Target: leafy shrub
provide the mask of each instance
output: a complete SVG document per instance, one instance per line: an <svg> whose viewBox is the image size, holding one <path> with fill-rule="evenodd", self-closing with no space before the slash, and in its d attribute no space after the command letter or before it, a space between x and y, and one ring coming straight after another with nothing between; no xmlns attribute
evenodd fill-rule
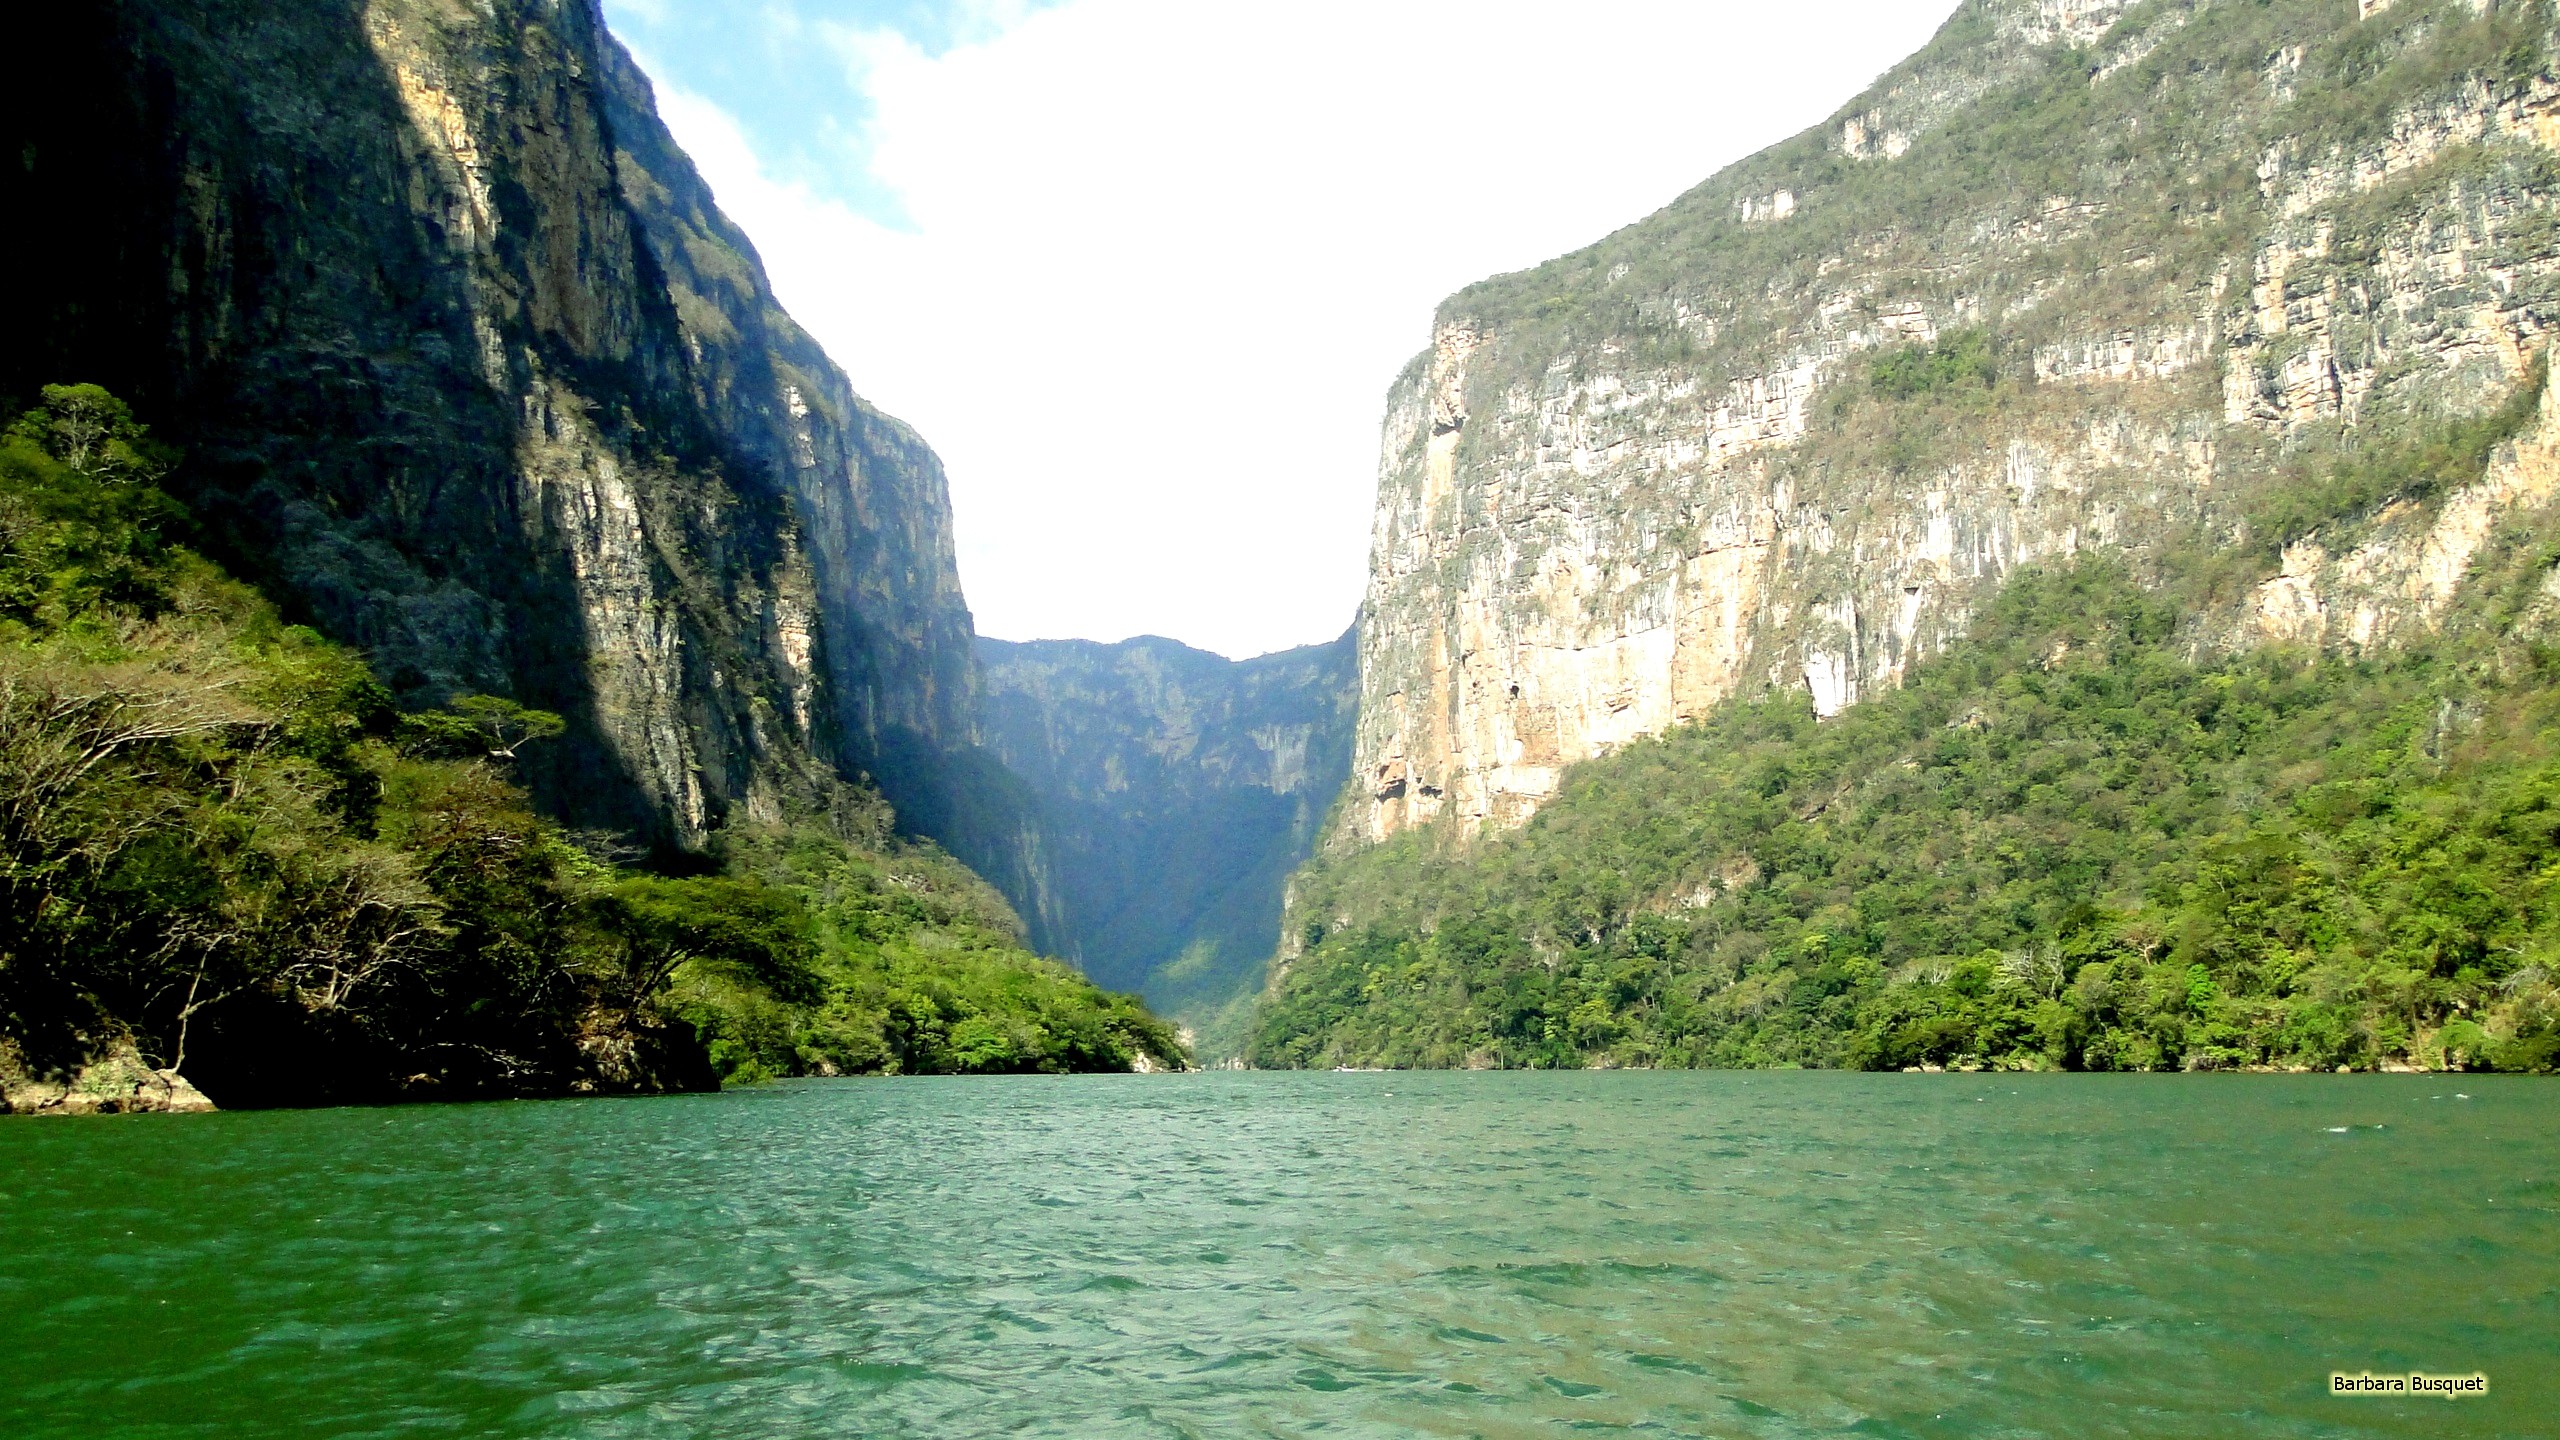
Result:
<svg viewBox="0 0 2560 1440"><path fill-rule="evenodd" d="M2001 377L1987 331L1977 328L1947 333L1931 343L1915 344L1889 350L1875 357L1869 365L1869 383L1876 393L1899 401L1968 391L1988 392Z"/></svg>

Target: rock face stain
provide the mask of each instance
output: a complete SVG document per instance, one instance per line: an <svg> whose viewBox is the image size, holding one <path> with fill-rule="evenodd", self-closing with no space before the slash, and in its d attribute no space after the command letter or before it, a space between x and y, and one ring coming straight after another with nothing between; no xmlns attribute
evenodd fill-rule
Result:
<svg viewBox="0 0 2560 1440"><path fill-rule="evenodd" d="M1826 717L1887 686L1963 633L1976 606L2015 569L2110 550L2140 559L2165 536L2239 524L2239 498L2267 470L2496 407L2532 374L2560 296L2551 171L2560 85L2552 75L2456 69L2390 101L2378 124L2321 130L2293 107L2361 26L2414 67L2476 26L2545 22L2460 3L2369 13L2282 5L2297 42L2209 61L2225 130L2193 148L2142 156L2143 114L2090 133L2084 174L2150 164L2130 189L2022 196L1960 173L1951 142L2079 54L2087 87L2158 86L2220 41L2203 7L2064 0L1987 0L1963 8L1938 40L1810 135L1740 164L1598 247L1454 296L1389 398L1359 649L1361 700L1342 838L1371 841L1442 819L1466 832L1521 824L1558 788L1566 769L1756 689L1795 689ZM2433 505L2358 520L2356 537L2305 536L2235 614L2198 618L2198 644L2378 645L2433 622L2502 518L2555 498L2548 415L2473 484ZM1987 335L2008 387L1999 406L1894 412L1873 399L1867 378L1879 355ZM2244 153L2255 195L2205 203L2236 238L2219 253L2201 249L2183 187ZM1932 198L1925 230L1892 208L1886 175ZM1926 442L1898 460L1896 426Z"/></svg>

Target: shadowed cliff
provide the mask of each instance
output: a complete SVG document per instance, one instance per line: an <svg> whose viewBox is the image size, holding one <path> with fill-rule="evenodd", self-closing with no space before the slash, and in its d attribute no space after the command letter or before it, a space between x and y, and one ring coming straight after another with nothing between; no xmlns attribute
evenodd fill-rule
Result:
<svg viewBox="0 0 2560 1440"><path fill-rule="evenodd" d="M940 464L916 434L868 406L774 300L756 256L658 122L649 89L587 1L323 0L282 8L236 0L138 0L49 10L20 20L0 112L0 202L14 219L0 249L12 324L0 392L73 377L129 394L191 453L188 494L212 550L331 635L362 647L405 705L491 692L564 714L570 733L525 773L537 796L571 823L631 832L661 851L693 851L733 819L770 819L819 803L836 773L875 779L906 820L1021 890L1023 824L971 744L976 682Z"/></svg>

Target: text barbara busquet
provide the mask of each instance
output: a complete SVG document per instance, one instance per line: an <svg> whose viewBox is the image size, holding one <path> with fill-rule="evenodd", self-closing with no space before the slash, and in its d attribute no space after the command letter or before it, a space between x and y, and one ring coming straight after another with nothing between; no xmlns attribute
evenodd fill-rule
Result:
<svg viewBox="0 0 2560 1440"><path fill-rule="evenodd" d="M2334 1395L2423 1395L2453 1398L2486 1394L2488 1387L2486 1374L2440 1375L2413 1372L2406 1375L2349 1374L2336 1371L2330 1378L2330 1392Z"/></svg>

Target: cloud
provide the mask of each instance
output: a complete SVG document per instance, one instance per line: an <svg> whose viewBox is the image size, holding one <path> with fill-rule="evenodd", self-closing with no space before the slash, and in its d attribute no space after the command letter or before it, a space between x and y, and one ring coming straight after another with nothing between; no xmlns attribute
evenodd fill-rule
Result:
<svg viewBox="0 0 2560 1440"><path fill-rule="evenodd" d="M1928 35L1947 7L1935 0L1808 0L1793 6L1588 0L1567 9L1542 0L1304 0L1288 6L1203 5L1196 0L1078 0L1044 9L984 0L938 54L889 29L815 24L858 93L868 177L823 191L761 153L734 111L657 69L667 121L763 253L781 297L876 403L916 425L944 456L952 479L964 581L983 632L1011 637L1164 634L1238 656L1330 637L1351 619L1363 586L1382 395L1400 366L1425 344L1436 301L1467 282L1564 253L1645 215L1730 161L1817 121ZM876 189L896 207L846 202Z"/></svg>

